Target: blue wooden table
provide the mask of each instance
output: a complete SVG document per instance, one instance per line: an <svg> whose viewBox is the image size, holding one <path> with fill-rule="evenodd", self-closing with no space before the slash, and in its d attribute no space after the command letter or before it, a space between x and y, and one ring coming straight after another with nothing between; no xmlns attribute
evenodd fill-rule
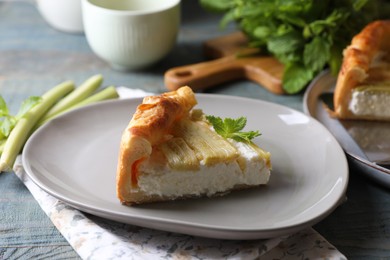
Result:
<svg viewBox="0 0 390 260"><path fill-rule="evenodd" d="M218 24L220 17L206 12L199 7L197 1L192 1L183 1L182 10L182 22L178 42L173 51L163 60L151 68L139 71L126 72L115 71L93 54L83 34L68 34L57 31L45 23L34 5L24 2L0 2L0 92L14 113L22 100L31 95L39 95L60 82L70 79L80 83L90 76L98 73L103 75L105 80L103 84L140 88L150 92L165 92L163 73L173 67L199 62L205 59L202 52L202 43L214 37L227 34L235 30L234 25L220 31ZM314 227L319 232L350 259L390 259L390 200L389 191L365 178L357 170L350 168L350 181L347 193L347 201ZM12 172L0 174L0 259L35 259L39 258L60 259L78 259L78 255L56 229L20 180ZM214 93L248 97L279 103L302 111L302 95L286 96L278 96L270 93L252 82L246 81L236 81L223 84L207 91Z"/></svg>

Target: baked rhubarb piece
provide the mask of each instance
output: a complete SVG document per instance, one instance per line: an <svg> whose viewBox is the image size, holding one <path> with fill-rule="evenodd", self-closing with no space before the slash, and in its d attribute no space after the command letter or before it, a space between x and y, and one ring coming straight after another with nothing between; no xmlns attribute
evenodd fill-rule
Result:
<svg viewBox="0 0 390 260"><path fill-rule="evenodd" d="M371 120L390 121L390 20L379 20L369 24L358 34L353 38L351 44L343 51L343 63L337 79L334 96L334 112L335 116L341 119L356 119Z"/></svg>
<svg viewBox="0 0 390 260"><path fill-rule="evenodd" d="M182 87L177 90L159 95L146 97L138 107L130 122L123 133L120 145L117 173L117 195L121 203L129 205L197 197L222 195L234 190L241 189L267 184L269 180L271 167L270 154L257 146L250 139L257 136L259 132L238 132L237 137L227 138L215 132L226 123L241 125L238 130L242 129L246 122L245 118L224 120L213 116L207 116L199 109L193 109L197 102L194 92L188 87Z"/></svg>

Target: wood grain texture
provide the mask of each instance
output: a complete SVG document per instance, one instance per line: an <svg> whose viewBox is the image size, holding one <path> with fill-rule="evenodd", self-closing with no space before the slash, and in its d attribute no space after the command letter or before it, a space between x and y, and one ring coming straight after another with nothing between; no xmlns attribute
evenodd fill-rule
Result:
<svg viewBox="0 0 390 260"><path fill-rule="evenodd" d="M203 44L204 54L207 58L213 60L171 68L164 75L164 80L166 87L170 90L175 90L185 85L189 85L196 90L201 90L213 87L222 83L243 79L251 80L260 86L275 94L285 94L282 85L282 79L285 66L273 57L269 56L259 55L255 48L247 48L248 44L246 38L242 32L235 32L230 34L210 39Z"/></svg>
<svg viewBox="0 0 390 260"><path fill-rule="evenodd" d="M78 255L51 222L50 220L40 208L38 204L24 185L17 177L14 173L4 173L0 175L0 189L1 193L0 198L0 259L33 259L37 257L53 259L79 259Z"/></svg>
<svg viewBox="0 0 390 260"><path fill-rule="evenodd" d="M314 227L318 231L350 259L390 259L390 201L389 190L374 183L352 167L350 170L350 181L347 193L347 200L327 218Z"/></svg>

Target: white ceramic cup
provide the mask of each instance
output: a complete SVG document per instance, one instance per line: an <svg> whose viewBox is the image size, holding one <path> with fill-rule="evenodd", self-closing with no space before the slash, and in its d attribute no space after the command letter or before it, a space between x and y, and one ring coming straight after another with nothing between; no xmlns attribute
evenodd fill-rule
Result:
<svg viewBox="0 0 390 260"><path fill-rule="evenodd" d="M36 0L37 7L40 13L49 25L56 29L64 32L73 33L82 33L83 31L82 15L81 6L81 0Z"/></svg>
<svg viewBox="0 0 390 260"><path fill-rule="evenodd" d="M82 8L84 28L85 33L88 43L97 56L111 64L113 68L121 70L131 70L144 68L155 63L160 60L170 52L176 42L178 32L180 23L180 0L82 0Z"/></svg>

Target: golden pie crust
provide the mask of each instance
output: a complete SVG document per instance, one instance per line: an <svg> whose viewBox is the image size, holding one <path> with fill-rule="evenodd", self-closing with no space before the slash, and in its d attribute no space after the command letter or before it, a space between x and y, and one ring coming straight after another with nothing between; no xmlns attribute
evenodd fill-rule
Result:
<svg viewBox="0 0 390 260"><path fill-rule="evenodd" d="M164 136L168 135L173 124L178 120L189 115L189 112L197 103L195 96L191 88L186 86L174 91L165 93L158 96L153 96L145 97L142 104L138 106L136 111L127 127L122 135L119 152L117 172L117 195L120 201L125 204L137 203L139 201L146 202L142 193L133 194L131 190L133 185L137 184L137 164L150 157L152 150L152 146L164 140ZM148 199L153 202L153 197Z"/></svg>
<svg viewBox="0 0 390 260"><path fill-rule="evenodd" d="M369 23L359 34L357 34L352 40L350 45L343 51L343 62L338 76L334 94L334 115L341 119L377 119L375 118L358 116L352 113L348 108L352 95L352 91L357 87L362 85L388 81L390 80L390 20L380 20Z"/></svg>

